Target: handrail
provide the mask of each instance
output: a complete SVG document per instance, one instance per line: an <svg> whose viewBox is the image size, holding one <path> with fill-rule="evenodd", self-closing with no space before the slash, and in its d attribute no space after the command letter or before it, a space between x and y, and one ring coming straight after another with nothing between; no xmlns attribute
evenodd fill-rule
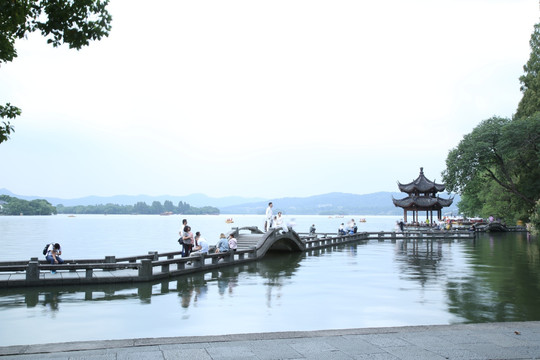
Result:
<svg viewBox="0 0 540 360"><path fill-rule="evenodd" d="M340 235L327 233L305 234L292 231L283 233L276 231L261 234L261 239L267 239L263 246L259 243L247 249L240 249L223 253L200 254L196 252L187 257L179 257L180 251L161 253L152 250L146 255L123 257L108 256L103 259L66 260L64 264L52 264L34 257L29 261L0 262L0 273L8 273L7 277L0 278L0 287L60 284L66 285L79 284L133 282L140 282L160 279L200 271L204 271L234 264L239 264L259 259L280 239L291 241L301 247L294 250L310 251L332 246L353 242L375 240L382 241L411 240L415 239L428 240L440 240L447 237L454 239L470 238L475 236L475 232L461 231L423 232L419 231L403 232L359 232L354 234ZM41 271L53 271L56 270L66 270L61 272L62 276L48 275ZM117 274L105 272L129 269L125 272ZM104 270L103 274L95 273L97 269ZM24 272L23 277L17 272Z"/></svg>

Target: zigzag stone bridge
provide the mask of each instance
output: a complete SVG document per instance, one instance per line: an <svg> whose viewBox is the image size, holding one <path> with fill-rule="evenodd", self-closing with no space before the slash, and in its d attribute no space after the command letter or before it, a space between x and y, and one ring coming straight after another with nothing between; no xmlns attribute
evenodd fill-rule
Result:
<svg viewBox="0 0 540 360"><path fill-rule="evenodd" d="M238 250L226 253L194 254L189 257L181 257L181 251L164 253L152 251L145 255L120 258L110 256L97 260L92 259L66 260L64 264L53 265L34 257L27 261L0 262L0 288L56 285L54 286L69 285L131 283L154 281L197 272L208 271L227 266L241 264L261 259L270 251L307 252L348 243L367 241L371 240L396 242L397 240L412 241L434 240L439 241L450 241L474 238L475 233L466 231L414 231L401 233L391 232L366 232L344 235L326 234L302 234L291 230L273 229L265 233L255 227L246 227L242 228L233 228L228 234L234 234L238 243ZM51 270L57 270L57 274L51 274Z"/></svg>

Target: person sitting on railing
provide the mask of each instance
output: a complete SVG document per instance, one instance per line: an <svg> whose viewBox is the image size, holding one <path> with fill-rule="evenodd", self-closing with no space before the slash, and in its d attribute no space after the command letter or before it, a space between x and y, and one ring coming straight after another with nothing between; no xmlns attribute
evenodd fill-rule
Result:
<svg viewBox="0 0 540 360"><path fill-rule="evenodd" d="M225 253L229 251L229 244L225 234L221 233L219 242L217 243L215 252L218 253Z"/></svg>
<svg viewBox="0 0 540 360"><path fill-rule="evenodd" d="M346 233L345 229L344 228L344 223L342 223L339 228L338 231L338 235L345 235Z"/></svg>
<svg viewBox="0 0 540 360"><path fill-rule="evenodd" d="M48 248L47 250L46 259L51 265L58 264L62 264L64 263L63 259L60 258L61 253L62 255L61 247L59 243L51 243ZM57 272L53 269L50 273L54 274Z"/></svg>
<svg viewBox="0 0 540 360"><path fill-rule="evenodd" d="M312 235L314 235L316 231L315 224L312 224L312 225L309 230L309 234Z"/></svg>
<svg viewBox="0 0 540 360"><path fill-rule="evenodd" d="M193 248L193 252L190 254L207 254L209 249L209 247L208 243L205 238L201 236L200 232L197 231L195 235L195 240L197 245Z"/></svg>
<svg viewBox="0 0 540 360"><path fill-rule="evenodd" d="M231 233L228 238L228 244L230 249L234 251L238 250L237 249L237 240L233 235L232 233Z"/></svg>
<svg viewBox="0 0 540 360"><path fill-rule="evenodd" d="M277 213L279 214L275 217L274 226L277 230L282 229L283 232L287 232L288 231L288 227L285 225L283 225L283 220L282 213L280 212Z"/></svg>

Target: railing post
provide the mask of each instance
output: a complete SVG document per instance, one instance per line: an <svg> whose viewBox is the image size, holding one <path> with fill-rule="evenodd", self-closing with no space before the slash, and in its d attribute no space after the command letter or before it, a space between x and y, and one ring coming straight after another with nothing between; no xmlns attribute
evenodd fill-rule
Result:
<svg viewBox="0 0 540 360"><path fill-rule="evenodd" d="M224 258L225 261L228 262L233 262L234 260L234 252L233 250L229 250L225 257Z"/></svg>
<svg viewBox="0 0 540 360"><path fill-rule="evenodd" d="M26 281L38 281L39 279L39 263L36 258L36 260L35 261L31 260L28 264L26 271Z"/></svg>
<svg viewBox="0 0 540 360"><path fill-rule="evenodd" d="M116 263L116 261L115 256L105 256L105 261L103 262L112 264ZM113 268L107 270L111 271L115 271L117 269L111 269Z"/></svg>
<svg viewBox="0 0 540 360"><path fill-rule="evenodd" d="M204 264L205 254L201 253L196 253L198 254L192 254L193 259L192 263L194 268L200 268L204 266Z"/></svg>
<svg viewBox="0 0 540 360"><path fill-rule="evenodd" d="M91 268L87 268L86 271L86 279L92 279L93 277L93 269Z"/></svg>
<svg viewBox="0 0 540 360"><path fill-rule="evenodd" d="M147 259L143 259L142 261L141 259L141 265L139 268L139 277L141 278L150 279L152 276L153 268L152 264L152 260Z"/></svg>
<svg viewBox="0 0 540 360"><path fill-rule="evenodd" d="M251 248L250 246L250 250L253 251L249 253L248 258L252 259L256 259L257 257L257 250L256 246L252 246Z"/></svg>
<svg viewBox="0 0 540 360"><path fill-rule="evenodd" d="M149 255L153 255L152 261L158 261L159 259L158 252L156 251L149 251L148 253Z"/></svg>

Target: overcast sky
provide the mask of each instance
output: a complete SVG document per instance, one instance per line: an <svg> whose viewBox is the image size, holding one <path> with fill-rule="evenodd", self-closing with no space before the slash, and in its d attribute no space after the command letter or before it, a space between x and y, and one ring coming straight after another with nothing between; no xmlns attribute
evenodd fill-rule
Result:
<svg viewBox="0 0 540 360"><path fill-rule="evenodd" d="M272 198L342 192L361 194L383 191L398 191L396 181L408 182L417 177L421 166L429 179L440 181L448 152L481 121L495 115L511 118L521 97L519 78L530 53L529 39L540 14L538 0L372 0L176 1L111 1L108 9L113 17L111 36L80 51L52 47L36 34L16 43L19 57L0 67L0 103L9 102L22 108L22 116L11 122L16 128L10 140L0 145L1 166L0 186L17 194L70 198L92 195L186 195L197 192L218 197L233 195Z"/></svg>

